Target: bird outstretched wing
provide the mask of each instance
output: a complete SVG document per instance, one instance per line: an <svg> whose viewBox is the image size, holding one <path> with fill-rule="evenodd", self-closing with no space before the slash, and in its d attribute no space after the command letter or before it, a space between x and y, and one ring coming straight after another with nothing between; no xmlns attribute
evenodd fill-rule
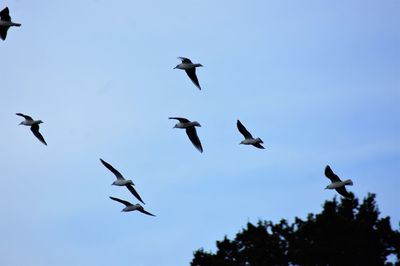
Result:
<svg viewBox="0 0 400 266"><path fill-rule="evenodd" d="M21 113L16 113L16 115L20 116L26 119L27 120L33 120L32 117L31 117L27 115L25 115Z"/></svg>
<svg viewBox="0 0 400 266"><path fill-rule="evenodd" d="M126 184L127 189L141 202L144 204L145 204L138 193L134 188L132 185L128 184L127 186Z"/></svg>
<svg viewBox="0 0 400 266"><path fill-rule="evenodd" d="M348 199L351 199L353 197L351 193L349 193L345 187L346 186L343 186L339 188L336 188L336 190L339 194Z"/></svg>
<svg viewBox="0 0 400 266"><path fill-rule="evenodd" d="M0 37L3 41L5 40L7 36L7 32L9 28L9 26L4 26L6 27L0 27Z"/></svg>
<svg viewBox="0 0 400 266"><path fill-rule="evenodd" d="M251 134L244 126L240 121L241 120L237 120L237 127L240 133L247 139L251 139L253 138Z"/></svg>
<svg viewBox="0 0 400 266"><path fill-rule="evenodd" d="M191 63L193 62L189 59L185 57L178 57L178 60L179 58L182 62L183 63Z"/></svg>
<svg viewBox="0 0 400 266"><path fill-rule="evenodd" d="M190 140L195 147L201 152L203 152L203 149L199 138L197 134L196 128L193 126L191 127L186 128L186 132Z"/></svg>
<svg viewBox="0 0 400 266"><path fill-rule="evenodd" d="M150 213L143 209L145 208L142 207L138 209L137 210L147 215L154 216L156 215Z"/></svg>
<svg viewBox="0 0 400 266"><path fill-rule="evenodd" d="M256 144L251 144L254 146L260 149L266 149L259 143L254 143Z"/></svg>
<svg viewBox="0 0 400 266"><path fill-rule="evenodd" d="M169 117L169 119L173 119L177 120L182 123L187 123L191 121L185 118L177 117Z"/></svg>
<svg viewBox="0 0 400 266"><path fill-rule="evenodd" d="M126 206L131 206L133 205L129 202L124 200L122 200L118 198L112 197L110 195L110 199L114 200L115 201L119 202L125 205Z"/></svg>
<svg viewBox="0 0 400 266"><path fill-rule="evenodd" d="M31 126L31 130L33 133L37 138L38 139L44 144L47 145L47 144L43 137L39 131L39 126L40 125L36 124Z"/></svg>
<svg viewBox="0 0 400 266"><path fill-rule="evenodd" d="M101 163L115 175L117 179L119 179L124 180L124 178L120 172L115 169L115 168L105 161L100 158Z"/></svg>
<svg viewBox="0 0 400 266"><path fill-rule="evenodd" d="M8 7L6 7L1 11L0 12L0 19L4 21L11 21L11 18L9 14L9 10Z"/></svg>
<svg viewBox="0 0 400 266"><path fill-rule="evenodd" d="M185 71L188 76L191 80L196 86L200 91L201 89L201 87L198 80L196 73L196 68L192 67L194 68L186 69Z"/></svg>
<svg viewBox="0 0 400 266"><path fill-rule="evenodd" d="M327 165L325 169L325 176L329 179L330 179L332 183L335 182L339 182L341 181L339 177L333 172L329 165Z"/></svg>

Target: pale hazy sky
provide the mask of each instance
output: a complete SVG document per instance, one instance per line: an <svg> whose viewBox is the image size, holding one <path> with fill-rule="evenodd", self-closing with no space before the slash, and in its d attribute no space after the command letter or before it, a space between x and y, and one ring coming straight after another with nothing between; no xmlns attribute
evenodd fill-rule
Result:
<svg viewBox="0 0 400 266"><path fill-rule="evenodd" d="M352 178L354 186L348 188L361 200L369 192L376 193L381 214L392 216L392 224L399 229L400 152L400 0L322 1L238 1L105 1L101 0L37 1L0 1L1 7L9 6L13 20L22 24L21 28L10 28L6 42L0 42L0 117L2 124L0 143L1 173L0 178L0 265L14 266L104 266L112 265L165 266L188 265L196 248L215 250L215 240L234 236L248 221L305 218L309 212L319 212L324 201L333 198L336 192L323 189L329 182L322 172L328 163L341 178ZM98 162L100 157L109 162L128 178L132 179L146 204L145 208L158 217L146 216L136 212L120 213L123 206L110 200L109 195L137 202L126 188L111 186L114 176ZM202 155L192 146L183 130L172 129L175 122L168 120L168 116L180 116L199 121L202 127L197 130L205 151ZM197 71L203 90L199 92L183 71L172 69L179 61L176 56L185 56L205 66ZM48 143L47 147L41 144L26 127L18 126L20 119L15 112L22 112L44 121L40 129ZM265 142L266 151L238 144L243 138L235 127L237 119Z"/></svg>

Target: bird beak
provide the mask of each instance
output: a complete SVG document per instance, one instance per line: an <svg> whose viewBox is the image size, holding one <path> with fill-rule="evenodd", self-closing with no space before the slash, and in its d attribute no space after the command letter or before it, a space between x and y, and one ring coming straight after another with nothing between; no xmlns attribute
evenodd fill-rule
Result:
<svg viewBox="0 0 400 266"><path fill-rule="evenodd" d="M178 68L176 67L172 68L174 69Z"/></svg>

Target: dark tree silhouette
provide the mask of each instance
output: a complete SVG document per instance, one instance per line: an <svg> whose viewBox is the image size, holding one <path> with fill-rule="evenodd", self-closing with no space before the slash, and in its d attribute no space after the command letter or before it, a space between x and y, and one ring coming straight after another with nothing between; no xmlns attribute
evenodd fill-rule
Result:
<svg viewBox="0 0 400 266"><path fill-rule="evenodd" d="M267 221L260 221L255 225L248 223L246 228L237 234L234 240L230 240L226 237L221 241L217 241L217 249L216 253L207 252L202 249L195 251L191 266L244 266L281 265L400 265L400 232L391 228L390 217L379 218L379 211L377 207L374 194L368 194L360 206L357 199L341 199L340 203L335 199L324 203L322 212L318 214L309 214L306 220L302 220L296 217L294 223L290 225L286 220L282 220L277 224ZM388 255L392 255L395 261L394 263L387 261Z"/></svg>

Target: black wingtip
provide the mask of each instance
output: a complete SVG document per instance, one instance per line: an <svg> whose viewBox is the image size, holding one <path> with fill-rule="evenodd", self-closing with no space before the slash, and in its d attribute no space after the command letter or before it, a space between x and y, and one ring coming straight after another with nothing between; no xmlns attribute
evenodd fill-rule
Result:
<svg viewBox="0 0 400 266"><path fill-rule="evenodd" d="M332 176L333 173L334 175L333 171L329 165L326 165L325 170L324 168L324 172L325 176L329 177Z"/></svg>

